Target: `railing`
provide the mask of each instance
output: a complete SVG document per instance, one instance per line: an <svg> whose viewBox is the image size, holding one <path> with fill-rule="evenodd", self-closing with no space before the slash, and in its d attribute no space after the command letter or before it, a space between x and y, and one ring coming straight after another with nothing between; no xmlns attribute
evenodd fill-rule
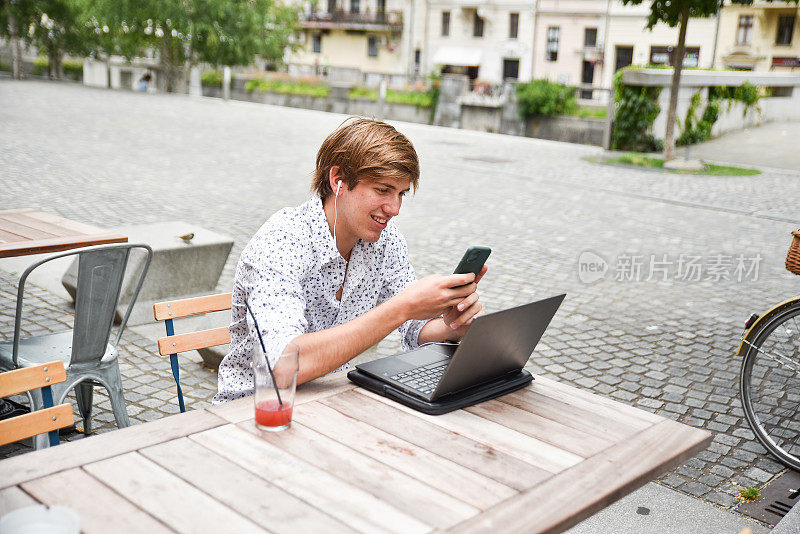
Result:
<svg viewBox="0 0 800 534"><path fill-rule="evenodd" d="M312 27L328 27L333 25L350 26L377 25L401 29L403 25L403 15L401 11L381 11L374 13L353 13L340 10L332 12L315 12L306 14L302 23L303 26Z"/></svg>

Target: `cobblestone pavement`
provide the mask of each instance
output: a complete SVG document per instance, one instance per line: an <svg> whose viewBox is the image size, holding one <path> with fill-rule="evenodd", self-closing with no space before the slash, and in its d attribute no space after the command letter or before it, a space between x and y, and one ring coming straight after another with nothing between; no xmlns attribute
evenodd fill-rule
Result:
<svg viewBox="0 0 800 534"><path fill-rule="evenodd" d="M711 446L660 480L665 485L723 507L733 506L739 486L761 486L783 470L756 442L744 419L737 395L738 360L733 356L746 317L798 292L798 280L782 268L790 233L800 219L800 174L773 170L756 177L685 176L596 165L585 159L602 153L591 147L401 123L421 155L421 188L406 202L397 222L407 239L418 275L450 271L467 245L484 244L494 248L480 293L489 312L562 292L569 294L529 364L533 371L715 433ZM271 212L305 200L317 146L345 118L339 115L219 100L92 90L75 85L0 81L0 209L31 206L104 227L183 218L235 238L235 246L218 287L228 291L240 249ZM154 342L129 331L123 337L122 367L131 421L147 421L177 411L168 363L156 355ZM202 407L211 396L216 379L194 354L181 363L190 407ZM69 322L69 306L36 289L30 295L36 326L28 332L54 330ZM0 337L8 338L13 328L13 278L0 276ZM604 279L583 284L578 275L578 255L590 250L609 265ZM699 257L701 280L679 279L678 261ZM98 404L99 433L114 428L106 398ZM746 261L761 255L757 275L734 271L738 254ZM391 336L361 358L396 352L398 338ZM26 449L18 445L0 449L0 455L12 455ZM626 264L642 262L640 277Z"/></svg>

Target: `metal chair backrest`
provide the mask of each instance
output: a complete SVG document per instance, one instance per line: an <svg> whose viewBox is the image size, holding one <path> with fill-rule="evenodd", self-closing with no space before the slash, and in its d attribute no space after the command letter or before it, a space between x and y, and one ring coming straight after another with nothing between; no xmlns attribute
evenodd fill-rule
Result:
<svg viewBox="0 0 800 534"><path fill-rule="evenodd" d="M179 376L179 369L177 355L182 352L226 344L230 342L230 335L228 327L223 327L175 335L173 319L199 315L231 309L231 292L221 294L211 295L158 303L154 303L154 316L156 321L164 320L167 336L158 339L159 354L164 355L169 355L173 375L176 382L180 411L185 413L185 406Z"/></svg>
<svg viewBox="0 0 800 534"><path fill-rule="evenodd" d="M21 274L18 291L12 362L17 366L18 348L20 335L25 283L30 273L42 264L61 258L77 255L79 259L73 332L72 352L69 365L99 361L105 353L107 348L128 260L132 249L143 249L147 255L129 304L120 325L112 346L118 344L147 273L153 254L151 247L145 244L117 244L84 248L49 257L30 266Z"/></svg>
<svg viewBox="0 0 800 534"><path fill-rule="evenodd" d="M44 405L44 409L0 421L0 446L48 432L51 446L59 445L58 429L72 425L74 421L71 405L66 403L57 406L53 406L52 384L63 382L67 379L62 361L54 361L41 365L0 373L0 398L41 388Z"/></svg>

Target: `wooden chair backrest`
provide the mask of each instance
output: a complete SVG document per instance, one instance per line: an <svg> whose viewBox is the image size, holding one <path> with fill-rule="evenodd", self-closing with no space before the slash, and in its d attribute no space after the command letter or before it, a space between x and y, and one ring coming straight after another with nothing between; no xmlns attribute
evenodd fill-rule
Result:
<svg viewBox="0 0 800 534"><path fill-rule="evenodd" d="M0 421L0 446L72 425L74 420L71 404L66 403L60 405L35 411L30 413ZM55 361L43 364L0 373L0 398L41 388L66 381L66 374L62 361Z"/></svg>
<svg viewBox="0 0 800 534"><path fill-rule="evenodd" d="M227 293L163 302L154 304L154 316L157 321L163 321L226 310L231 310L231 292ZM159 354L164 355L171 355L186 351L220 345L231 342L228 327L217 328L168 336L158 339Z"/></svg>

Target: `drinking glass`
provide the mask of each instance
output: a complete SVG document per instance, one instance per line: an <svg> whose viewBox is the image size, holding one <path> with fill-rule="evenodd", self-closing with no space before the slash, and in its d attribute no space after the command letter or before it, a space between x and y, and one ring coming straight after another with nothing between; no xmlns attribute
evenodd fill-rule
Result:
<svg viewBox="0 0 800 534"><path fill-rule="evenodd" d="M299 348L291 342L281 351L264 355L260 342L256 341L254 349L254 361L253 365L255 388L254 396L256 425L259 429L276 432L290 427L294 400L299 362ZM268 355L272 365L271 374L267 362Z"/></svg>

